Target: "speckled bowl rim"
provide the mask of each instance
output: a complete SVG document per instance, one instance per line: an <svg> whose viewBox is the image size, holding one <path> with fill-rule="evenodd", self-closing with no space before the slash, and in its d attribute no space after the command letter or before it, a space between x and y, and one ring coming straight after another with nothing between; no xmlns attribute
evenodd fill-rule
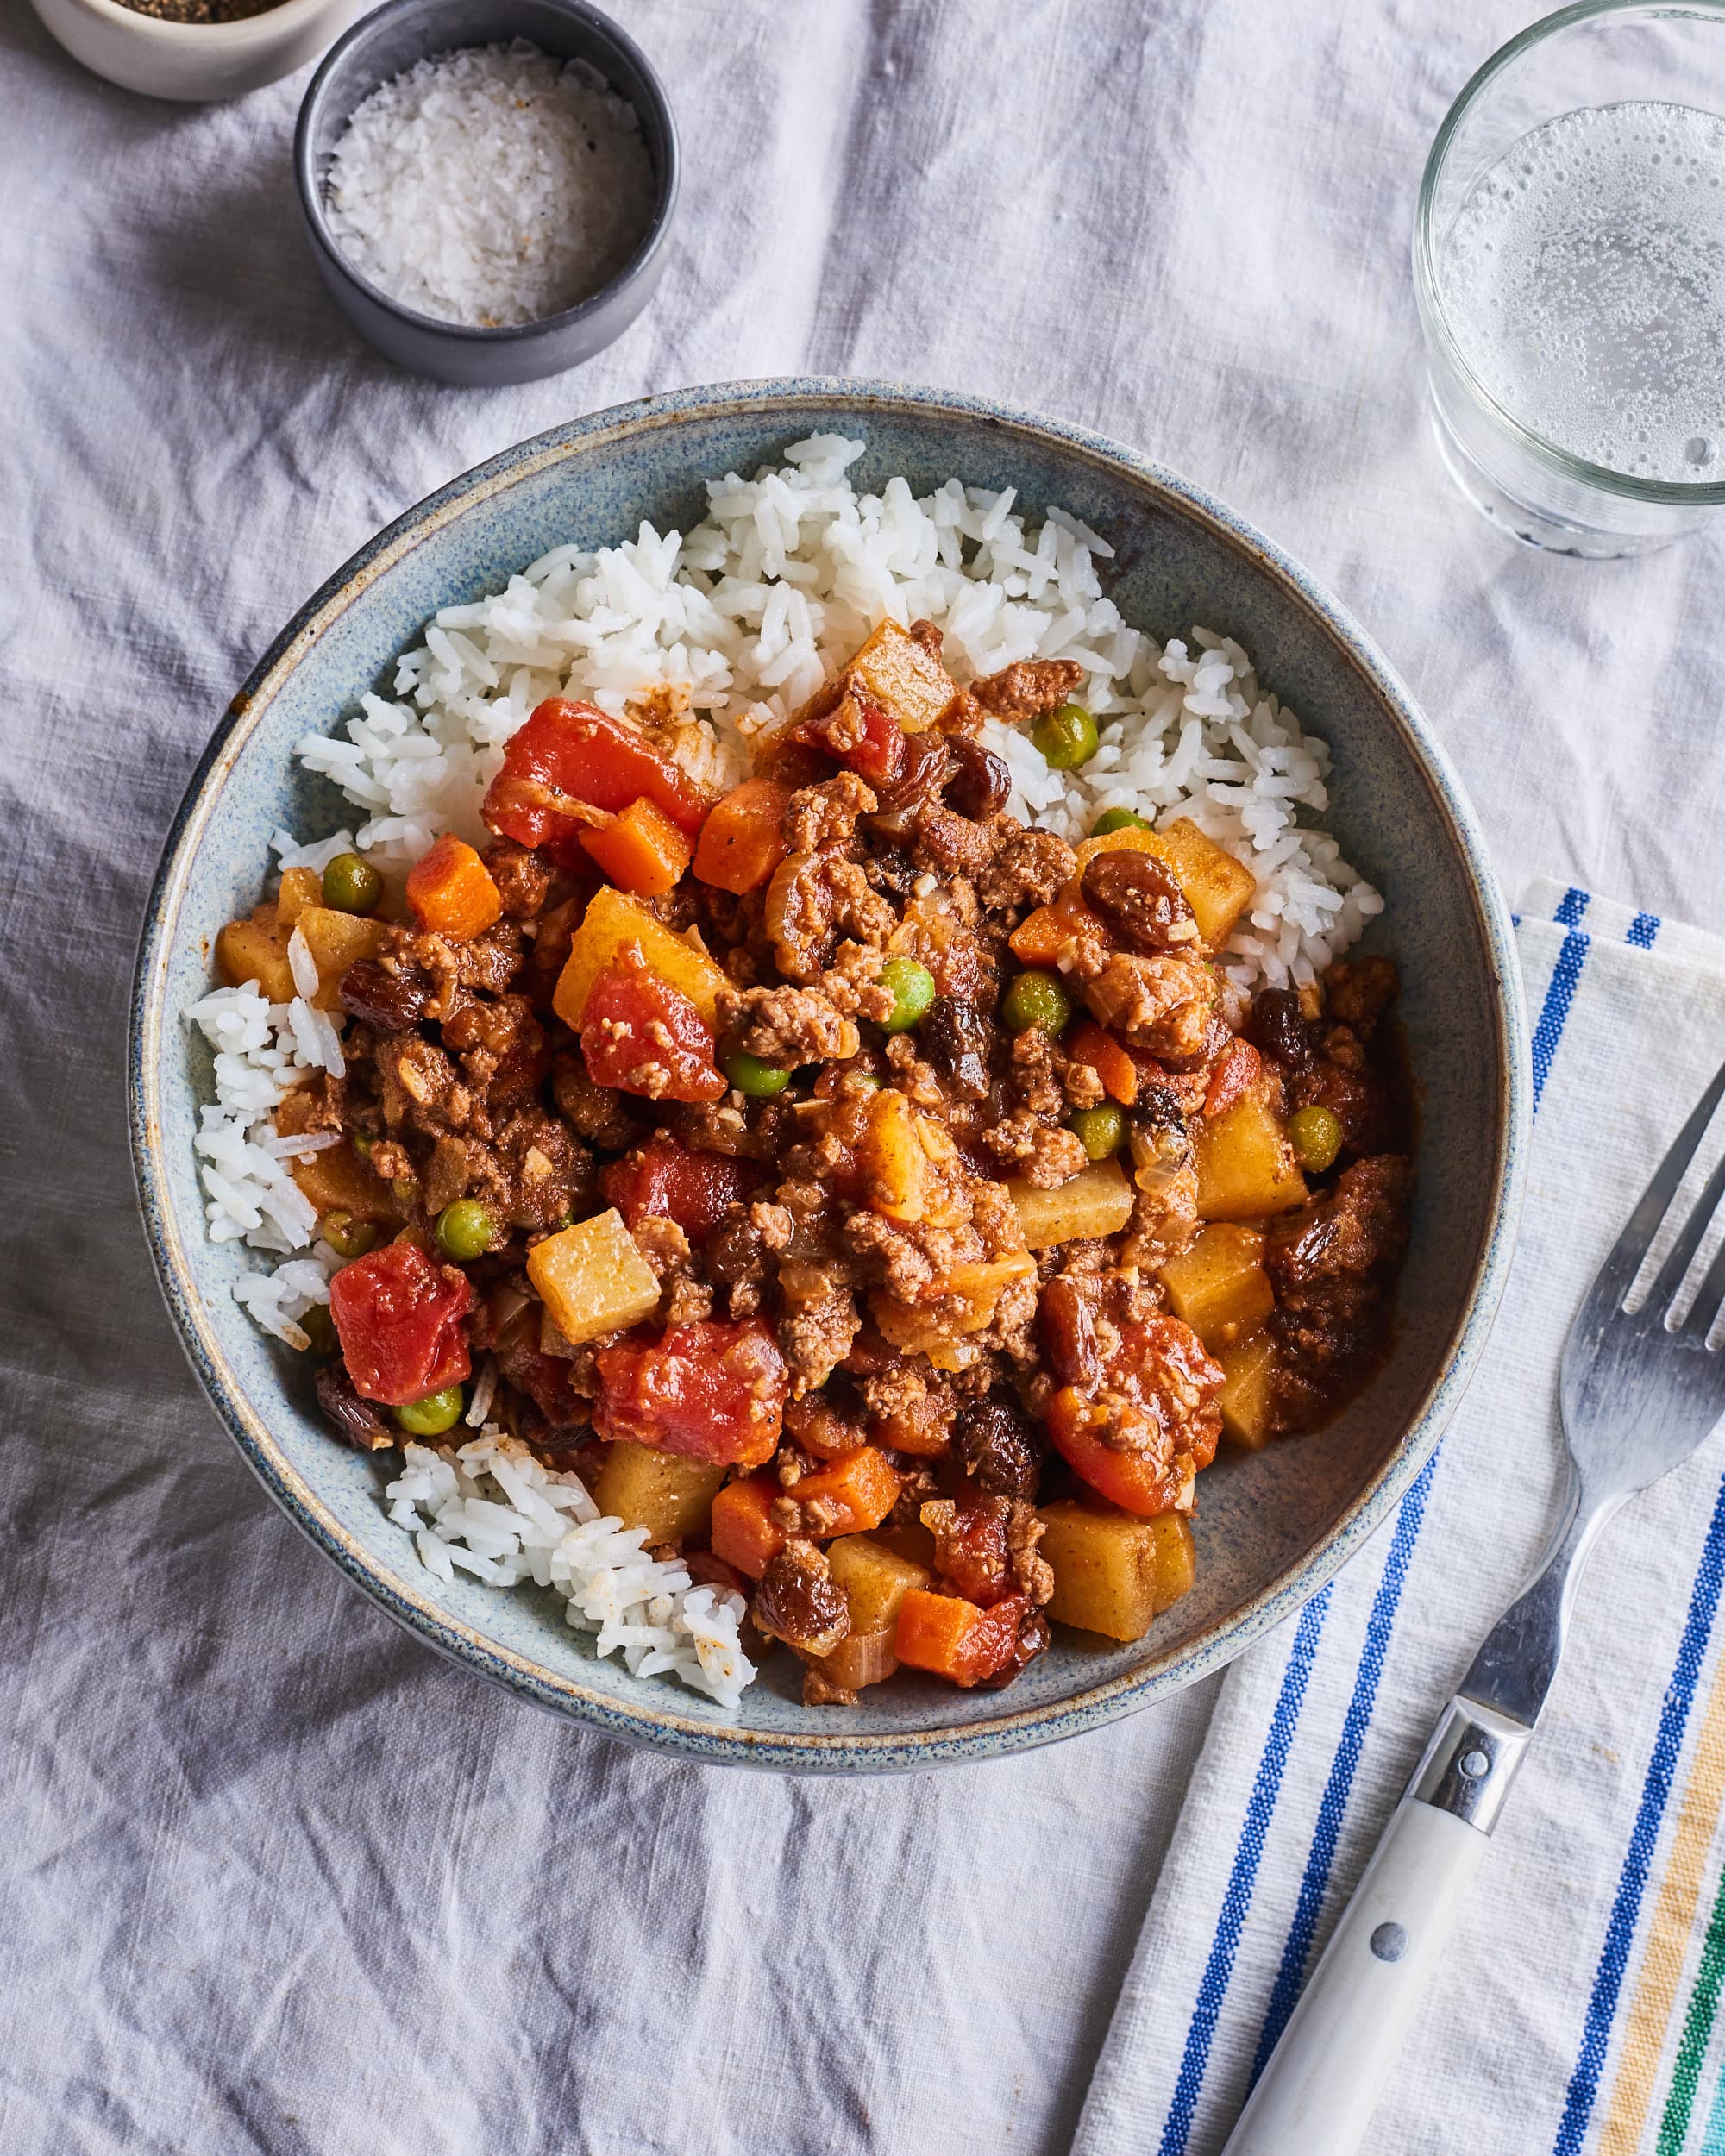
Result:
<svg viewBox="0 0 1725 2156"><path fill-rule="evenodd" d="M1525 1180L1531 1110L1531 1062L1511 925L1472 812L1448 761L1404 686L1359 626L1299 565L1224 505L1154 461L1087 429L977 397L886 381L789 377L686 389L590 415L509 448L430 495L365 545L295 616L236 695L196 768L166 840L140 942L129 1041L129 1112L135 1172L149 1244L166 1298L194 1369L249 1464L298 1527L388 1614L443 1653L536 1704L590 1723L609 1734L703 1760L792 1771L894 1771L1000 1757L1095 1728L1214 1672L1298 1611L1385 1520L1431 1455L1474 1369L1506 1282ZM1363 1490L1298 1563L1208 1632L1136 1670L1079 1690L1063 1702L932 1732L833 1734L722 1729L649 1696L629 1707L501 1646L405 1585L382 1580L361 1547L309 1488L245 1395L203 1309L167 1199L160 1102L166 1075L166 956L214 801L270 699L325 628L428 535L528 474L617 440L676 426L687 416L781 414L792 428L802 411L853 410L865 433L869 415L930 412L1058 446L1155 491L1180 515L1202 523L1245 563L1275 579L1366 680L1407 742L1468 868L1478 930L1496 977L1495 1056L1500 1110L1490 1227L1445 1363L1399 1442Z"/></svg>

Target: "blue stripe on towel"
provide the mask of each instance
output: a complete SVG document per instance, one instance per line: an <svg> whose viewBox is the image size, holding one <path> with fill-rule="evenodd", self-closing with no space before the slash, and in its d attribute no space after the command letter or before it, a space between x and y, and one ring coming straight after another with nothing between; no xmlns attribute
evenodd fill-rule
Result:
<svg viewBox="0 0 1725 2156"><path fill-rule="evenodd" d="M1577 926L1590 901L1590 894L1571 887L1556 909L1555 920L1571 931L1564 938L1531 1041L1534 1110L1538 1109L1590 947L1588 937Z"/></svg>
<svg viewBox="0 0 1725 2156"><path fill-rule="evenodd" d="M1725 1482L1721 1482L1670 1684L1667 1690L1585 2017L1582 2040L1553 2147L1553 2156L1578 2156L1587 2135L1640 1910L1699 1676L1725 1578Z"/></svg>
<svg viewBox="0 0 1725 2156"><path fill-rule="evenodd" d="M1569 928L1578 927L1590 901L1590 893L1571 886L1566 891L1553 915L1555 924Z"/></svg>
<svg viewBox="0 0 1725 2156"><path fill-rule="evenodd" d="M1251 2084L1255 2084L1297 2000L1310 1947L1329 1880L1339 1834L1371 1719L1390 1639L1437 1463L1435 1451L1408 1492L1399 1509L1394 1535L1366 1628L1365 1641L1337 1751L1318 1811L1315 1832L1252 2065Z"/></svg>
<svg viewBox="0 0 1725 2156"><path fill-rule="evenodd" d="M1196 1998L1173 2097L1159 2147L1159 2156L1185 2156L1195 2110L1239 1940L1332 1594L1327 1584L1302 1612L1245 1814L1212 1945Z"/></svg>
<svg viewBox="0 0 1725 2156"><path fill-rule="evenodd" d="M1633 946L1647 950L1653 946L1661 924L1659 917L1645 912L1639 912L1626 933L1626 942Z"/></svg>

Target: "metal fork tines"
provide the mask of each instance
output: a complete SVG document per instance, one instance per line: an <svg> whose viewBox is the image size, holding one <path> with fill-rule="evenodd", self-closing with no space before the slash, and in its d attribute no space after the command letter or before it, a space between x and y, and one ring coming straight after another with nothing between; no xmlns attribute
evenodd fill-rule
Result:
<svg viewBox="0 0 1725 2156"><path fill-rule="evenodd" d="M1564 1347L1559 1397L1570 1472L1559 1525L1531 1583L1484 1642L1460 1688L1465 1701L1501 1712L1529 1731L1536 1721L1560 1657L1581 1566L1606 1523L1627 1499L1676 1467L1704 1441L1725 1410L1725 1355L1705 1345L1725 1294L1725 1250L1714 1258L1681 1325L1668 1322L1725 1192L1725 1158L1716 1167L1683 1221L1646 1298L1632 1311L1626 1305L1725 1094L1725 1069L1719 1071L1664 1158L1582 1302Z"/></svg>
<svg viewBox="0 0 1725 2156"><path fill-rule="evenodd" d="M1725 1247L1714 1256L1680 1324L1671 1322L1686 1281L1725 1192L1725 1157L1721 1157L1683 1221L1644 1300L1632 1312L1625 1306L1725 1093L1725 1069L1715 1077L1655 1173L1583 1303L1566 1343L1561 1366L1560 1398L1569 1447L1584 1479L1628 1495L1666 1471L1704 1438L1725 1406L1725 1357L1706 1347L1725 1297Z"/></svg>

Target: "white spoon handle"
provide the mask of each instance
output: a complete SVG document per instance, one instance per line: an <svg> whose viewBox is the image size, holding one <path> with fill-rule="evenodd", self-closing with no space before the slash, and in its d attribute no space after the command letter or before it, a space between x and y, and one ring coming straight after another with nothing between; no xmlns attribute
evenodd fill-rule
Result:
<svg viewBox="0 0 1725 2156"><path fill-rule="evenodd" d="M1460 1906L1490 1845L1487 1834L1451 1813L1408 1796L1402 1800L1223 2151L1225 2156L1351 2156L1362 2140L1382 2090L1444 1952Z"/></svg>

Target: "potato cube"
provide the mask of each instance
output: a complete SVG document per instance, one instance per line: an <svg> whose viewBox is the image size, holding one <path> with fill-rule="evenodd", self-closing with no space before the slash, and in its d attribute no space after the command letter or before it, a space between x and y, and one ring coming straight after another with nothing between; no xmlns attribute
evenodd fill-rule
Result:
<svg viewBox="0 0 1725 2156"><path fill-rule="evenodd" d="M1198 1186L1196 1211L1206 1222L1251 1220L1282 1213L1306 1201L1307 1188L1283 1129L1262 1092L1254 1089L1219 1118L1199 1119L1194 1130L1194 1150Z"/></svg>
<svg viewBox="0 0 1725 2156"><path fill-rule="evenodd" d="M1275 1307L1274 1290L1263 1267L1264 1238L1260 1229L1219 1222L1202 1230L1187 1251L1164 1263L1161 1275L1174 1314L1190 1325L1212 1353L1261 1326Z"/></svg>
<svg viewBox="0 0 1725 2156"><path fill-rule="evenodd" d="M926 1589L932 1576L925 1566L892 1551L869 1535L858 1533L839 1537L826 1546L826 1556L833 1576L846 1595L853 1631L864 1633L894 1626L904 1595L913 1588Z"/></svg>
<svg viewBox="0 0 1725 2156"><path fill-rule="evenodd" d="M576 1344L626 1327L653 1313L660 1301L660 1283L614 1207L547 1238L528 1251L528 1276L566 1338Z"/></svg>
<svg viewBox="0 0 1725 2156"><path fill-rule="evenodd" d="M232 921L223 928L216 937L216 956L218 969L225 984L236 987L255 980L267 1001L281 1004L292 1001L297 993L286 953L290 930L278 923L273 906L264 906L248 919Z"/></svg>
<svg viewBox="0 0 1725 2156"><path fill-rule="evenodd" d="M1188 1508L1149 1523L1159 1530L1157 1544L1157 1614L1164 1613L1191 1589L1196 1580L1195 1545Z"/></svg>
<svg viewBox="0 0 1725 2156"><path fill-rule="evenodd" d="M1183 817L1157 833L1163 843L1164 856L1179 881L1205 943L1213 950L1221 950L1239 918L1253 899L1257 881L1251 871Z"/></svg>
<svg viewBox="0 0 1725 2156"><path fill-rule="evenodd" d="M894 621L884 621L856 653L846 671L911 734L932 728L950 708L956 696L956 686L937 659Z"/></svg>
<svg viewBox="0 0 1725 2156"><path fill-rule="evenodd" d="M1225 1383L1217 1401L1222 1413L1225 1435L1251 1450L1263 1449L1274 1434L1271 1426L1276 1351L1270 1335L1259 1332L1218 1351L1217 1358L1225 1373Z"/></svg>
<svg viewBox="0 0 1725 2156"><path fill-rule="evenodd" d="M1105 1237L1124 1229L1132 1211L1133 1192L1118 1160L1111 1158L1088 1167L1067 1182L1053 1189L1038 1188L1014 1178L1006 1186L1019 1213L1026 1246L1032 1250L1050 1247L1071 1239Z"/></svg>
<svg viewBox="0 0 1725 2156"><path fill-rule="evenodd" d="M341 1009L340 987L342 978L350 965L375 954L385 929L383 923L317 905L304 907L296 923L310 950L318 971L319 988L313 1002L319 1010L334 1011Z"/></svg>
<svg viewBox="0 0 1725 2156"><path fill-rule="evenodd" d="M650 1545L685 1540L707 1532L713 1498L726 1480L727 1466L668 1453L627 1439L613 1442L592 1492L603 1514L620 1518L626 1526L646 1527Z"/></svg>
<svg viewBox="0 0 1725 2156"><path fill-rule="evenodd" d="M598 975L613 963L620 949L628 943L638 943L649 968L690 999L708 1026L717 1031L716 998L727 978L706 952L665 926L638 900L608 886L595 893L576 931L553 999L557 1015L578 1033L588 993Z"/></svg>
<svg viewBox="0 0 1725 2156"><path fill-rule="evenodd" d="M1148 1520L1111 1507L1061 1500L1038 1512L1045 1529L1039 1552L1051 1566L1057 1584L1046 1613L1052 1619L1120 1640L1136 1640L1145 1634L1154 1619L1189 1588L1195 1575L1190 1525L1183 1516L1171 1513Z"/></svg>
<svg viewBox="0 0 1725 2156"><path fill-rule="evenodd" d="M280 924L291 928L306 907L323 905L323 878L315 871L303 866L284 870L276 907L276 918Z"/></svg>
<svg viewBox="0 0 1725 2156"><path fill-rule="evenodd" d="M361 1157L350 1140L297 1159L289 1155L287 1164L298 1188L320 1214L343 1210L358 1220L380 1226L393 1226L400 1215L389 1188ZM285 1094L273 1118L277 1135L288 1138L305 1131L322 1100L321 1091L304 1085Z"/></svg>

